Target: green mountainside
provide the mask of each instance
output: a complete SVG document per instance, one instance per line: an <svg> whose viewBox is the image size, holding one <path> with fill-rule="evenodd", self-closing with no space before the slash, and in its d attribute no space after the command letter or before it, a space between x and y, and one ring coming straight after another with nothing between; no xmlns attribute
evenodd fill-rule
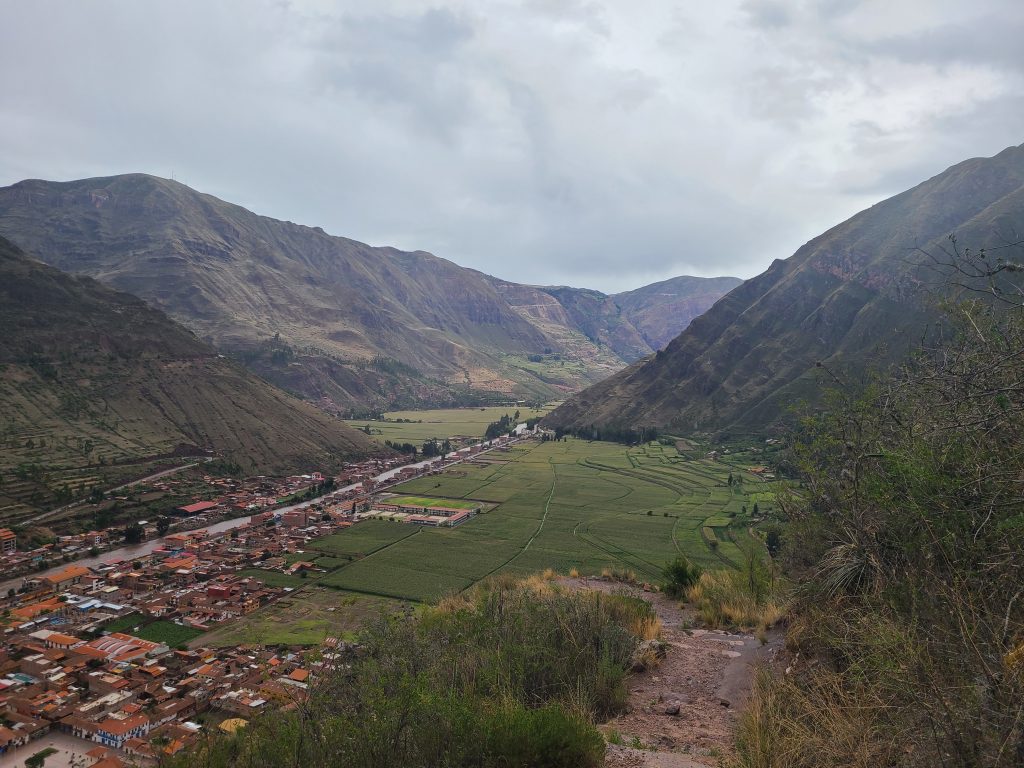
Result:
<svg viewBox="0 0 1024 768"><path fill-rule="evenodd" d="M248 472L274 472L335 465L346 458L379 451L367 437L326 413L278 389L220 355L164 315L133 296L111 290L90 278L69 276L30 257L8 241L0 238L0 383L0 497L13 494L16 481L38 480L38 493L67 484L88 487L101 469L184 450L197 453L209 449Z"/></svg>
<svg viewBox="0 0 1024 768"><path fill-rule="evenodd" d="M937 254L954 232L965 248L993 248L1020 241L1024 226L1024 146L1008 148L994 157L970 159L905 192L877 204L805 244L789 259L775 261L764 273L741 284L694 321L659 354L639 362L575 396L545 418L547 424L576 430L600 425L620 427L656 426L681 431L759 431L784 419L795 404L818 393L816 365L820 361L836 374L853 373L900 358L921 335L930 318L928 285L939 278L922 251Z"/></svg>
<svg viewBox="0 0 1024 768"><path fill-rule="evenodd" d="M312 228L263 217L170 180L134 174L61 183L30 180L0 189L0 232L48 263L67 272L85 274L151 302L223 352L236 356L265 378L332 411L420 405L442 405L516 396L536 400L562 397L604 377L654 350L626 312L605 294L568 288L535 288L506 283L426 253L373 247ZM676 316L673 298L657 322L680 331L692 317L686 311ZM657 305L640 313L659 314Z"/></svg>

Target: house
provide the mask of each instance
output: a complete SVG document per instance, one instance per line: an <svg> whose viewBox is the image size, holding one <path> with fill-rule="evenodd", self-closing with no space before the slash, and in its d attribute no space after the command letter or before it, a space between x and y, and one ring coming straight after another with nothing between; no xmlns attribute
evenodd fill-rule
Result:
<svg viewBox="0 0 1024 768"><path fill-rule="evenodd" d="M0 531L0 553L5 554L9 554L13 552L17 549L17 538L15 533L9 529L3 527Z"/></svg>
<svg viewBox="0 0 1024 768"><path fill-rule="evenodd" d="M72 564L55 573L44 575L40 581L54 592L60 592L80 583L83 578L91 574L90 570L85 567Z"/></svg>
<svg viewBox="0 0 1024 768"><path fill-rule="evenodd" d="M150 723L149 718L142 714L126 715L122 712L109 717L97 724L96 733L93 739L104 745L120 749L127 740L143 736L149 731Z"/></svg>

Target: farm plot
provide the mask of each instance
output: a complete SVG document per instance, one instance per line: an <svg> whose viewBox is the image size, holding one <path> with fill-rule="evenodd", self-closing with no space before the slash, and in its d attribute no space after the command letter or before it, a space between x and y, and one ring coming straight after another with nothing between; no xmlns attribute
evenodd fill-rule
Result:
<svg viewBox="0 0 1024 768"><path fill-rule="evenodd" d="M592 575L607 568L633 570L642 580L657 580L664 565L680 553L710 568L738 567L744 556L740 546L751 546L757 541L743 530L750 518L742 513L742 506L752 504L743 484L727 484L732 466L705 459L690 461L668 446L627 447L611 444L570 439L562 441L524 444L508 454L506 463L482 466L458 465L439 476L418 479L397 487L396 493L415 496L417 502L432 498L489 500L495 506L455 529L425 529L400 523L367 520L345 531L308 545L327 556L335 570L317 580L317 585L350 592L415 601L431 601L466 588L494 572L526 573L550 567L565 572L572 568ZM758 480L757 493L769 491Z"/></svg>
<svg viewBox="0 0 1024 768"><path fill-rule="evenodd" d="M214 647L236 646L248 644L271 645L317 645L327 637L352 640L360 627L368 620L383 613L393 613L404 609L403 603L364 595L357 595L317 586L308 586L289 596L209 632L193 644Z"/></svg>
<svg viewBox="0 0 1024 768"><path fill-rule="evenodd" d="M314 540L308 545L310 549L335 557L348 558L368 555L380 549L417 533L418 527L398 523L375 520L368 520L350 528L328 536Z"/></svg>
<svg viewBox="0 0 1024 768"><path fill-rule="evenodd" d="M541 416L552 410L553 404L538 409L510 406L476 408L438 409L415 411L400 411L384 413L385 421L349 420L350 425L358 429L370 428L371 437L381 442L387 440L412 443L418 445L433 438L441 440L456 437L483 438L488 425L499 420L505 415L513 416L518 409L521 421Z"/></svg>

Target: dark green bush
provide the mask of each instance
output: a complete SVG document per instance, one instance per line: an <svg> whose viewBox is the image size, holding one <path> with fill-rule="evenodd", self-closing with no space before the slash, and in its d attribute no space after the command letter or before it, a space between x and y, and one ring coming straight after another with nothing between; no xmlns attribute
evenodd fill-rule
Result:
<svg viewBox="0 0 1024 768"><path fill-rule="evenodd" d="M687 590L698 582L702 573L702 569L698 565L690 563L685 557L680 556L666 566L663 571L663 578L662 591L673 598L680 598L684 596Z"/></svg>

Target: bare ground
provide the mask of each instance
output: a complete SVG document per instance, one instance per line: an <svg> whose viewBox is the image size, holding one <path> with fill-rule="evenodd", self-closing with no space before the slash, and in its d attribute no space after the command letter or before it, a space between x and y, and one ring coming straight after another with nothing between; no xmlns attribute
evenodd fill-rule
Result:
<svg viewBox="0 0 1024 768"><path fill-rule="evenodd" d="M605 580L565 578L562 583L573 588L627 593L650 601L663 624L661 640L667 644L667 654L658 667L630 675L628 711L601 727L607 735L618 734L620 743L607 745L606 765L610 768L697 768L720 765L733 755L733 735L737 719L749 695L755 663L761 660L771 661L781 646L781 633L769 634L765 644L750 634L695 628L692 610L662 594Z"/></svg>

